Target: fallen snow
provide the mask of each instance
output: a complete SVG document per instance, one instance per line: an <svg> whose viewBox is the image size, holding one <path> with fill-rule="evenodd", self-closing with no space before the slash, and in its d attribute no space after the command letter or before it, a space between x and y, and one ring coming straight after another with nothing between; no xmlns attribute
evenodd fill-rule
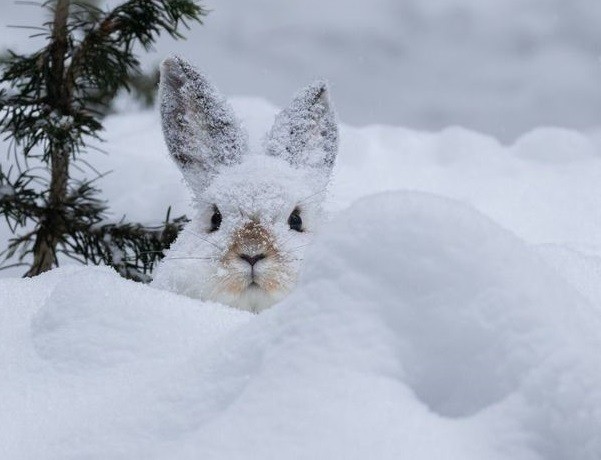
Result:
<svg viewBox="0 0 601 460"><path fill-rule="evenodd" d="M412 192L392 192L362 199L337 217L309 253L300 286L290 297L262 315L255 316L214 304L205 304L121 279L106 269L62 269L32 280L1 280L0 367L5 370L0 385L1 458L168 458L331 458L588 459L601 456L601 364L598 359L601 348L600 314L520 240L466 205L440 197Z"/></svg>
<svg viewBox="0 0 601 460"><path fill-rule="evenodd" d="M307 254L300 284L291 296L258 317L216 304L200 302L121 279L106 268L65 267L32 280L0 278L0 458L21 459L106 458L366 458L556 459L585 460L601 458L601 288L601 200L597 191L601 172L600 137L562 129L537 129L505 147L493 138L455 127L436 133L381 126L354 128L342 125L339 157L329 209L334 219ZM102 170L115 170L101 183L115 212L146 221L160 221L168 205L174 205L174 214L189 212L190 197L162 142L158 115L149 111L107 118L108 156L97 155L93 163ZM275 107L256 99L234 99L233 104L249 129L251 145L261 146L260 134L273 122Z"/></svg>

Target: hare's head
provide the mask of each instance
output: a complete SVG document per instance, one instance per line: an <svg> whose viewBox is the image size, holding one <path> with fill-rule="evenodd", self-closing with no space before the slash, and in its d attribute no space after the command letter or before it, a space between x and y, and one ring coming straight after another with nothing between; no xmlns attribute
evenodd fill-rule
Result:
<svg viewBox="0 0 601 460"><path fill-rule="evenodd" d="M320 221L321 206L337 152L337 127L325 84L317 83L306 88L295 97L289 107L279 113L265 140L263 152L250 152L246 137L227 102L203 76L186 62L176 56L165 60L161 67L161 114L165 139L171 156L182 171L185 180L193 192L197 213L175 242L158 271L155 281L157 285L194 297L222 302L243 309L258 311L268 307L286 295L295 283L303 253Z"/></svg>

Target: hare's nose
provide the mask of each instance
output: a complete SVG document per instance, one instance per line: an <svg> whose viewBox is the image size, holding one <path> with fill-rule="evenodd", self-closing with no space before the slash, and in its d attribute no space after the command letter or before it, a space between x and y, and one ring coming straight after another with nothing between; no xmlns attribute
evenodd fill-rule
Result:
<svg viewBox="0 0 601 460"><path fill-rule="evenodd" d="M253 266L259 261L267 257L265 254L257 254L253 256L251 256L247 254L240 254L239 257L247 262L252 266Z"/></svg>

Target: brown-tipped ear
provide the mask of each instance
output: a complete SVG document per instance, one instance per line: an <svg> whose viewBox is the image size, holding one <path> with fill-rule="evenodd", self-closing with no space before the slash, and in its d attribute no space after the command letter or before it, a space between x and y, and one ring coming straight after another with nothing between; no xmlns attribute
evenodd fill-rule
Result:
<svg viewBox="0 0 601 460"><path fill-rule="evenodd" d="M330 104L328 87L325 82L318 81L300 91L293 99L289 106L277 115L273 126L267 138L266 147L267 154L283 158L296 167L310 167L329 175L334 165L338 148L338 129L335 113Z"/></svg>
<svg viewBox="0 0 601 460"><path fill-rule="evenodd" d="M221 167L239 163L247 147L247 139L238 122L232 109L224 98L203 75L183 59L175 56L163 60L160 69L160 109L164 136L170 154L182 171L186 181L197 194L204 190Z"/></svg>

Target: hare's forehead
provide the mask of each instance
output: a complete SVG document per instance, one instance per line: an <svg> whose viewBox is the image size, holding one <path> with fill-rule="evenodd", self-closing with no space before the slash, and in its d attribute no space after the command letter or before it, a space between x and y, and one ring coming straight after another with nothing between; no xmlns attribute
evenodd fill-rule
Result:
<svg viewBox="0 0 601 460"><path fill-rule="evenodd" d="M293 168L279 159L266 157L256 158L251 157L248 161L227 169L223 174L218 175L204 193L205 201L215 204L224 211L230 209L246 214L267 216L290 211L289 207L293 208L302 200L312 195L318 186L314 177L304 171Z"/></svg>

